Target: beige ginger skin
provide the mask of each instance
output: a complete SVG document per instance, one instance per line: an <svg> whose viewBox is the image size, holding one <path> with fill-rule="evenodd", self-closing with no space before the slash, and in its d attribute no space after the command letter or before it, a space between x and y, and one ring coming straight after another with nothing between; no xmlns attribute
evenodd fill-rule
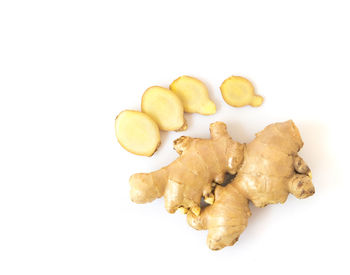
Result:
<svg viewBox="0 0 350 275"><path fill-rule="evenodd" d="M172 214L178 209L186 213L189 225L198 230L208 230L207 243L210 249L217 250L234 244L247 225L249 215L251 215L248 204L249 199L256 207L263 207L269 204L284 203L290 193L299 198L306 198L315 192L311 179L311 173L309 168L297 153L303 145L299 132L293 122L290 120L285 122L271 124L257 134L255 139L251 143L243 144L233 141L227 132L225 123L217 122L210 125L211 139L203 139L182 137L174 141L174 148L180 155L176 160L166 167L151 173L141 173L132 175L130 179L131 191L130 190L131 200L137 203L145 203L164 196L166 210ZM224 181L226 172L236 176L227 186L220 186ZM209 205L200 209L200 203L202 196Z"/></svg>

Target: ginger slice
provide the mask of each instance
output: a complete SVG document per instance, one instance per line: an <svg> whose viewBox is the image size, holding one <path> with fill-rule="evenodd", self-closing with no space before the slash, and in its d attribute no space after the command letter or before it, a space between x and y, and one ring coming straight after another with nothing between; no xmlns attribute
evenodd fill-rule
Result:
<svg viewBox="0 0 350 275"><path fill-rule="evenodd" d="M141 112L129 110L125 110L120 113L117 117L115 123L116 136L121 146L128 151L132 153L137 155L148 156L152 156L159 146L160 144L160 134L159 129L156 123L148 115Z"/></svg>
<svg viewBox="0 0 350 275"><path fill-rule="evenodd" d="M193 113L197 113L205 115L210 115L216 113L216 107L214 102L209 99L208 90L204 83L197 79L189 76L182 76L177 79L173 81L173 82L170 86L170 90L174 92L181 100L183 104L185 112Z"/></svg>
<svg viewBox="0 0 350 275"><path fill-rule="evenodd" d="M223 98L227 104L236 107L241 107L246 105L250 105L254 107L260 106L263 102L263 97L256 95L254 91L254 87L251 82L247 79L243 77L237 76L231 76L224 81L220 87Z"/></svg>
<svg viewBox="0 0 350 275"><path fill-rule="evenodd" d="M144 93L142 97L142 101L141 106L142 111L150 116L158 125L161 130L170 131L174 130L179 131L186 130L187 126L186 122L184 118L184 110L180 98L168 89L158 86L154 86L147 89Z"/></svg>

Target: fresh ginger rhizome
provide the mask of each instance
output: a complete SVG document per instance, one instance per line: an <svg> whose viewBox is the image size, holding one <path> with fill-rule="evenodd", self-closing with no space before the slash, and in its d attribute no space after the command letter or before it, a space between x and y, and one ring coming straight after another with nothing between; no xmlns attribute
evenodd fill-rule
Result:
<svg viewBox="0 0 350 275"><path fill-rule="evenodd" d="M257 207L263 207L269 204L284 203L291 192L295 197L302 199L314 194L315 190L312 183L310 169L298 154L303 145L301 137L295 124L291 120L281 123L275 123L268 126L262 131L256 134L256 138L248 144L241 144L231 139L227 132L225 123L217 122L210 125L211 139L205 139L182 137L174 141L174 148L180 155L176 160L166 167L151 173L140 173L132 175L130 179L131 189L130 193L132 201L136 203L145 203L164 196L165 207L168 212L173 213L179 209L186 213L189 225L198 230L208 230L207 243L210 249L217 250L234 244L247 225L248 218L251 214L248 204L249 199ZM226 172L236 176L227 186L220 186L224 181ZM202 196L210 205L203 208L199 207Z"/></svg>

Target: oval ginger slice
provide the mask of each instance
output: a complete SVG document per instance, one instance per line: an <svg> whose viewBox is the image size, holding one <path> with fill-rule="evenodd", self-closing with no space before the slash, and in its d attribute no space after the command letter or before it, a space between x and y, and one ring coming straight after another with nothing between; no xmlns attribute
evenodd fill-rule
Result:
<svg viewBox="0 0 350 275"><path fill-rule="evenodd" d="M263 102L263 97L256 95L254 91L254 87L251 82L247 79L243 77L237 76L231 76L225 80L222 84L220 88L223 98L227 104L236 107L240 107L244 106L249 105L256 107L260 106Z"/></svg>
<svg viewBox="0 0 350 275"><path fill-rule="evenodd" d="M184 111L183 106L180 99L172 92L168 89L158 86L154 86L147 89L144 93L142 97L141 107L142 111L150 116L158 125L161 130L170 131L174 130L179 131L187 129L186 122L184 118Z"/></svg>
<svg viewBox="0 0 350 275"><path fill-rule="evenodd" d="M117 117L115 123L116 136L121 146L128 151L132 153L137 155L148 156L152 156L159 146L160 144L160 134L159 129L156 123L146 114L137 111L125 110L120 113Z"/></svg>
<svg viewBox="0 0 350 275"><path fill-rule="evenodd" d="M205 115L210 115L216 113L216 106L214 102L209 99L208 89L203 82L195 78L188 76L181 76L173 82L170 86L170 90L172 91L179 97L183 104L185 112L193 113L197 113Z"/></svg>

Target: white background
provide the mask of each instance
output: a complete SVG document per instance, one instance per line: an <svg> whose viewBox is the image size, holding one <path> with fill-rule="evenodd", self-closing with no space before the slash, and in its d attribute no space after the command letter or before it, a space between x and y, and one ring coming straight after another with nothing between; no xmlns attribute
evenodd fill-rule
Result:
<svg viewBox="0 0 350 275"><path fill-rule="evenodd" d="M3 1L0 6L0 274L290 274L318 273L349 274L349 181L345 174L349 169L349 133L350 21L348 1L72 1ZM269 123L293 119L299 128L305 144L300 154L311 167L317 194L305 200L298 200L290 196L285 205L272 205L262 209L252 208L253 214L237 245L214 252L206 247L206 232L196 231L188 226L184 216L178 213L171 215L165 211L162 199L146 205L137 205L130 202L128 179L131 174L160 168L176 158L176 153L172 149L172 140L182 135L209 138L208 124L219 120L226 123L233 138L240 142L248 142ZM162 146L152 158L136 156L125 151L117 142L114 132L114 118L123 109L139 109L141 96L145 89L153 85L167 86L180 75L193 75L206 83L217 106L218 113L209 117L187 113L188 131L162 133ZM225 104L218 89L222 81L230 75L242 75L252 80L258 93L266 98L261 108L246 107L235 109Z"/></svg>

